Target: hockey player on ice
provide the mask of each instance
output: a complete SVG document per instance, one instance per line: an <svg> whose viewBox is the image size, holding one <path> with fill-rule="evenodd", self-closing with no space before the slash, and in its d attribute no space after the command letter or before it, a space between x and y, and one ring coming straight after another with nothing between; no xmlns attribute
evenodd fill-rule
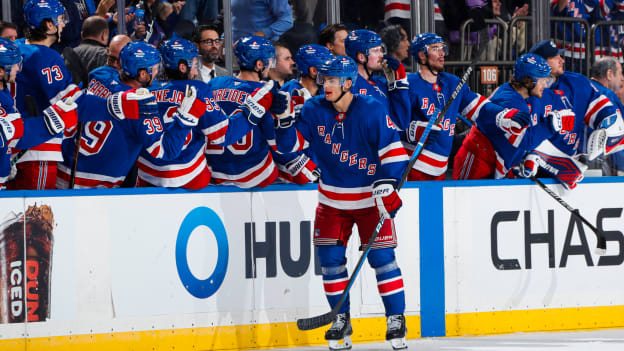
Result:
<svg viewBox="0 0 624 351"><path fill-rule="evenodd" d="M314 243L318 250L326 296L331 307L337 303L348 282L346 247L352 232L353 224L357 225L361 243L367 243L382 214L386 220L377 237L368 256L368 262L376 273L378 289L385 307L387 322L386 339L390 341L394 350L407 348L405 341L406 327L404 314L405 302L402 275L395 258L396 236L393 219L402 203L395 189L408 162L407 154L401 144L398 133L385 108L377 99L366 95L352 94L352 85L359 79L355 62L349 57L337 56L325 62L319 69L318 80L323 87L325 95L313 97L304 104L300 117L293 123L277 123L278 147L284 147L286 152L294 149L301 150L307 144L316 157L321 173L319 185L319 204L316 210L314 236ZM350 336L352 332L348 295L334 322L325 335L331 350L351 349ZM278 121L292 119L292 111L288 93L281 92L275 99L283 100L282 104L276 102L272 110Z"/></svg>
<svg viewBox="0 0 624 351"><path fill-rule="evenodd" d="M271 102L270 93L273 82L267 83L267 87L259 91L261 93L248 96L229 117L215 103L212 91L206 83L192 79L196 76L199 62L199 53L197 47L189 41L182 39L171 39L163 43L160 47L166 78L170 82L151 90L158 103L174 102L179 103L188 89L194 89L197 99L193 101L192 111L201 110L196 112L200 116L198 124L190 130L180 153L175 159L163 159L154 157L146 150L142 150L137 163L140 186L182 187L189 189L200 189L209 185L211 174L204 153L206 144L225 146L235 143L251 130L266 115L262 111L268 110ZM163 118L165 131L175 120L173 116L179 108L174 105L168 107Z"/></svg>
<svg viewBox="0 0 624 351"><path fill-rule="evenodd" d="M422 33L414 38L411 45L412 56L420 63L418 72L408 74L409 94L411 109L411 121L407 130L405 147L409 151L414 149L429 120L437 117L436 111L442 110L461 80L457 76L444 72L445 57L448 53L447 45L441 37L434 33ZM432 131L427 138L427 144L410 172L407 180L443 180L448 167L449 157L452 147L458 113L475 123L479 123L479 115L500 115L518 121L524 121L528 124L528 114L524 111L513 108L506 109L490 102L487 98L471 91L468 86L464 85L442 119L439 125L432 127Z"/></svg>
<svg viewBox="0 0 624 351"><path fill-rule="evenodd" d="M501 115L482 116L465 139L455 158L453 174L453 179L482 179L489 178L500 179L506 177L513 166L521 166L521 175L528 176L535 175L537 164L532 162L521 162L527 153L533 150L545 140L553 136L570 131L574 124L574 114L569 110L556 111L542 108L538 99L542 98L552 80L550 68L544 59L535 54L524 54L516 60L512 79L499 87L490 99L494 103L505 107L516 108L530 116L530 120L518 122ZM528 103L531 97L539 98L532 103Z"/></svg>

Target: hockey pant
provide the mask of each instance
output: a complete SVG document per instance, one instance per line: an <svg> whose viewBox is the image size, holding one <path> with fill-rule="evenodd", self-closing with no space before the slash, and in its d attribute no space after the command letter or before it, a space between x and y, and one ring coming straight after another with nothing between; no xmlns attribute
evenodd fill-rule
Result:
<svg viewBox="0 0 624 351"><path fill-rule="evenodd" d="M399 268L395 258L395 253L393 248L384 248L382 249L371 249L367 258L370 265L375 271L376 275L378 290L382 299L386 312L386 316L399 314L403 314L405 309L405 300L403 279ZM340 297L347 285L349 279L346 264L347 260L345 255L346 251L346 246L320 245L317 246L319 259L322 271L324 288L328 301L332 309L338 302ZM348 312L350 308L349 299L348 294L338 313Z"/></svg>
<svg viewBox="0 0 624 351"><path fill-rule="evenodd" d="M7 189L14 190L33 190L56 189L57 167L57 161L26 161L17 163L17 174L15 179L7 184Z"/></svg>
<svg viewBox="0 0 624 351"><path fill-rule="evenodd" d="M497 161L496 154L488 138L474 126L464 140L454 159L453 170L453 180L478 179L493 179L497 166Z"/></svg>

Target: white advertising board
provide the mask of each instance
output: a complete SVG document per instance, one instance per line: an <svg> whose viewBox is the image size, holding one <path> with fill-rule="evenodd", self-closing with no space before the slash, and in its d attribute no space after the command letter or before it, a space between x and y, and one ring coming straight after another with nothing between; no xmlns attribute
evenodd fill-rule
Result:
<svg viewBox="0 0 624 351"><path fill-rule="evenodd" d="M624 227L623 207L624 199L613 194L624 194L623 183L599 183L595 184L581 184L574 190L560 194L565 202L577 205L582 215L597 226L608 232L607 255L601 258L594 253L596 238L593 232L541 189L535 186L513 186L461 187L444 189L445 277L447 313L458 313L574 307L624 305L624 280L614 278L624 275L624 237L621 232ZM548 185L556 190L561 190L561 185Z"/></svg>

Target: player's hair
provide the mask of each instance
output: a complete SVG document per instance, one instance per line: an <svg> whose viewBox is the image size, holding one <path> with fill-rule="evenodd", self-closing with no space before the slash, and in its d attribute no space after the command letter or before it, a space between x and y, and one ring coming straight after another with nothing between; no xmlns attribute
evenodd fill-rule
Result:
<svg viewBox="0 0 624 351"><path fill-rule="evenodd" d="M319 44L325 47L327 43L333 43L335 39L335 35L337 31L344 30L348 32L347 27L343 24L338 23L334 24L328 25L327 26L323 28L319 34Z"/></svg>
<svg viewBox="0 0 624 351"><path fill-rule="evenodd" d="M612 57L603 57L595 62L590 69L589 74L590 78L602 79L606 77L608 70L612 70L614 74L617 70L617 65L620 64L616 58Z"/></svg>
<svg viewBox="0 0 624 351"><path fill-rule="evenodd" d="M512 77L509 83L514 90L518 90L523 87L528 89L529 91L533 89L535 85L532 78L527 76L525 76L519 81Z"/></svg>
<svg viewBox="0 0 624 351"><path fill-rule="evenodd" d="M201 39L202 33L207 30L211 30L216 32L219 36L219 32L217 27L213 25L206 24L202 24L198 26L193 30L192 38L192 42L199 43Z"/></svg>
<svg viewBox="0 0 624 351"><path fill-rule="evenodd" d="M403 39L403 35L401 32L402 27L397 24L393 25L390 25L383 28L378 32L381 37L383 42L386 46L388 53L392 53L398 49L401 41Z"/></svg>
<svg viewBox="0 0 624 351"><path fill-rule="evenodd" d="M8 28L13 29L17 31L18 29L17 25L13 23L4 21L0 21L0 34L6 29Z"/></svg>
<svg viewBox="0 0 624 351"><path fill-rule="evenodd" d="M81 32L82 37L84 38L97 37L103 33L103 32L108 31L108 23L105 18L100 16L94 15L85 19L82 25Z"/></svg>
<svg viewBox="0 0 624 351"><path fill-rule="evenodd" d="M42 21L39 26L35 29L30 28L26 28L26 33L25 37L26 37L28 41L36 41L34 42L42 41L47 39L47 24L49 23L53 23L52 19L47 18L43 20Z"/></svg>

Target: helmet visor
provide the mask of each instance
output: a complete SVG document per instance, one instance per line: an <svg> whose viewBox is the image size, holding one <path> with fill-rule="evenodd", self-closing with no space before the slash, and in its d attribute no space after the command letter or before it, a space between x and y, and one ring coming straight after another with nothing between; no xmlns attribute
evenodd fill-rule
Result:
<svg viewBox="0 0 624 351"><path fill-rule="evenodd" d="M550 76L548 77L539 78L537 83L544 84L545 88L550 88L554 82L554 77L552 76Z"/></svg>
<svg viewBox="0 0 624 351"><path fill-rule="evenodd" d="M426 48L428 53L439 54L441 51L445 57L448 55L448 46L444 43L435 43L430 45Z"/></svg>
<svg viewBox="0 0 624 351"><path fill-rule="evenodd" d="M327 86L342 87L348 78L344 77L327 76L319 72L317 75L317 77L316 81L319 86Z"/></svg>

